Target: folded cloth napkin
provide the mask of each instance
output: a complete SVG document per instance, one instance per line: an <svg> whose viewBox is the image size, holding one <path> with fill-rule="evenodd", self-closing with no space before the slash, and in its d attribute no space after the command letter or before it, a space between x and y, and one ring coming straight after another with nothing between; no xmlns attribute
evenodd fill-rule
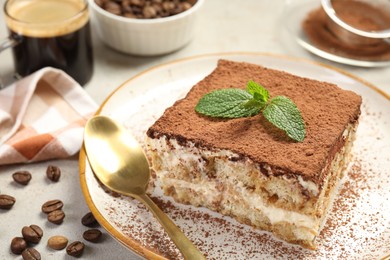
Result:
<svg viewBox="0 0 390 260"><path fill-rule="evenodd" d="M57 158L65 158L77 153L82 145L84 125L87 119L93 115L97 108L96 104L78 83L61 70L50 68L44 68L27 77L22 79L0 91L0 165L38 161Z"/></svg>

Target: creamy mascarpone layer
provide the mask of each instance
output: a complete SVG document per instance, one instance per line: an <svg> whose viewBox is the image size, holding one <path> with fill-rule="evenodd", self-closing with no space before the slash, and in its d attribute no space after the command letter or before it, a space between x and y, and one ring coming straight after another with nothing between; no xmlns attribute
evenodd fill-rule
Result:
<svg viewBox="0 0 390 260"><path fill-rule="evenodd" d="M175 138L170 139L163 135L159 138L147 138L146 143L153 163L153 167L165 193L179 202L206 207L225 215L231 216L240 222L272 232L277 236L289 242L301 244L312 249L316 247L314 241L325 222L325 216L337 191L337 185L343 175L342 173L350 158L349 154L356 131L357 123L348 125L342 135L345 143L336 153L330 163L322 169L322 173L325 177L321 187L311 181L306 181L300 176L290 176L275 174L269 165L265 165L262 170L267 170L266 174L262 173L258 164L231 151L219 149L205 149L196 147L192 142L187 141L185 145L179 144Z"/></svg>
<svg viewBox="0 0 390 260"><path fill-rule="evenodd" d="M262 199L258 196L244 192L242 196L248 204L252 209L260 210L269 220L271 224L275 224L281 222L287 222L295 225L301 227L305 227L310 229L316 226L316 220L309 216L292 211L289 211L271 206L266 205ZM215 187L215 186L207 182L196 184L190 183L185 181L174 179L164 179L165 184L177 186L181 188L191 189L201 193L211 201L220 193ZM161 171L158 173L162 176L166 176L167 172ZM315 232L314 228L312 232Z"/></svg>
<svg viewBox="0 0 390 260"><path fill-rule="evenodd" d="M147 142L150 149L160 155L160 163L163 165L162 169L175 169L180 164L189 168L196 167L203 177L207 177L206 168L206 162L203 158L211 157L224 158L236 158L240 156L228 150L202 150L198 148L191 142L187 142L187 146L182 146L174 139L168 139L164 136L157 139L148 138ZM314 234L318 228L318 219L293 211L287 210L270 205L264 202L262 198L256 194L248 192L237 183L236 187L249 207L261 211L269 220L272 225L281 222L286 222L301 227L309 228ZM220 193L212 183L206 181L197 183L190 183L186 181L175 179L169 179L169 171L158 171L157 175L165 182L175 182L173 183L165 183L170 185L193 189L197 191L201 191L203 195L211 200ZM313 193L318 195L318 188L312 181L304 181L301 177L299 183ZM237 165L243 164L242 161L235 162L229 161L229 163ZM234 176L235 172L227 173L224 174ZM224 172L228 169L222 169ZM229 196L227 194L223 196Z"/></svg>

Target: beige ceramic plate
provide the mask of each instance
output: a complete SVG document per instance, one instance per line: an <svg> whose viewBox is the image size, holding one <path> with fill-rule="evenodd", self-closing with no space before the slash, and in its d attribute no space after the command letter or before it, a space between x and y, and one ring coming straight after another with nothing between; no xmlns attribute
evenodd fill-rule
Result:
<svg viewBox="0 0 390 260"><path fill-rule="evenodd" d="M362 114L353 153L355 159L349 168L340 191L341 195L336 201L318 240L318 251L309 251L274 238L269 234L238 223L230 218L216 214L206 209L180 205L163 196L158 188L153 195L164 210L210 259L266 259L275 258L298 259L337 259L341 258L378 259L390 253L390 200L389 196L390 184L390 98L374 87L357 78L339 70L306 61L272 55L255 53L231 53L201 56L185 59L155 67L130 79L111 94L101 107L98 113L112 117L120 122L126 127L143 143L147 129L173 102L183 96L193 85L211 72L220 58L248 62L286 71L302 76L335 83L345 89L352 90L363 96ZM159 258L163 257L178 258L179 254L175 247L152 216L143 206L129 198L118 197L102 189L93 174L82 149L80 156L80 177L83 193L90 208L102 226L115 238L130 249L147 258Z"/></svg>

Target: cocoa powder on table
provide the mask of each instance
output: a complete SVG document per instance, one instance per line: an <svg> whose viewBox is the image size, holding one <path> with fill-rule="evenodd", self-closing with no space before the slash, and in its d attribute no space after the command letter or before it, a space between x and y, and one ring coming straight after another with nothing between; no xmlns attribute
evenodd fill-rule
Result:
<svg viewBox="0 0 390 260"><path fill-rule="evenodd" d="M304 32L312 44L320 49L333 54L344 57L361 60L368 60L381 61L390 59L390 44L383 42L367 45L363 45L349 44L342 41L330 30L327 24L328 17L324 10L321 7L310 12L304 20L302 26ZM389 29L390 27L390 14L387 13L379 8L363 2L353 0L351 1L333 1L333 6L340 19L354 27L366 31Z"/></svg>

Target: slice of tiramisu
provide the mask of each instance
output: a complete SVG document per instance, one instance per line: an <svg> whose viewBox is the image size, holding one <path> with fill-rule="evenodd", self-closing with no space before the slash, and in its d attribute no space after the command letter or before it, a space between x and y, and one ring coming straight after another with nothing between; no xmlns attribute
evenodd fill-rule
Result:
<svg viewBox="0 0 390 260"><path fill-rule="evenodd" d="M314 240L319 233L333 194L345 168L350 158L349 154L360 114L361 97L350 91L343 90L335 85L292 75L288 73L246 63L221 60L216 68L211 74L194 86L184 99L178 101L163 114L150 128L147 133L148 152L152 159L152 165L166 195L172 196L178 202L200 206L231 216L240 222L274 233L278 238L310 248L315 248ZM214 90L226 88L244 88L249 80L260 83L270 92L270 96L285 95L297 105L305 122L306 136L302 142L296 142L286 137L285 133L268 122L262 115L233 119L220 119L203 116L194 111L201 96Z"/></svg>

